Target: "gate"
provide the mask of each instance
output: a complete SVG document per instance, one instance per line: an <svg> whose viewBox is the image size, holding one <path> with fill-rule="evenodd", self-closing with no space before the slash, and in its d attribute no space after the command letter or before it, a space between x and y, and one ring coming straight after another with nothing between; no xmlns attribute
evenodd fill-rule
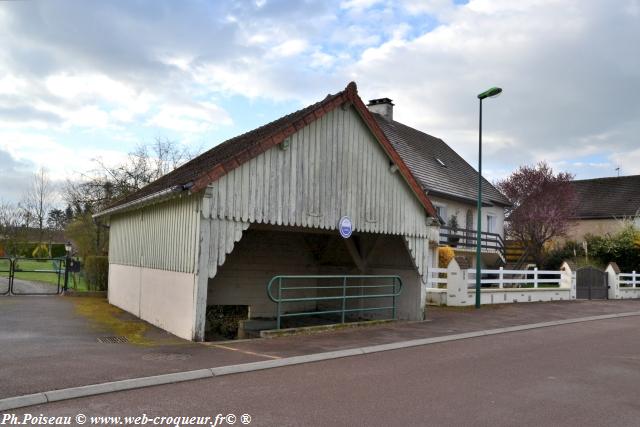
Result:
<svg viewBox="0 0 640 427"><path fill-rule="evenodd" d="M0 258L0 295L56 295L61 293L64 288L66 273L66 258Z"/></svg>
<svg viewBox="0 0 640 427"><path fill-rule="evenodd" d="M12 261L10 258L2 257L0 260L0 295L5 295L9 294L11 288L12 270Z"/></svg>
<svg viewBox="0 0 640 427"><path fill-rule="evenodd" d="M577 271L576 282L576 297L579 299L608 299L608 273L591 266L579 268Z"/></svg>
<svg viewBox="0 0 640 427"><path fill-rule="evenodd" d="M393 275L281 275L272 277L267 286L267 294L270 300L277 304L276 328L280 329L283 318L307 316L336 316L328 318L341 323L345 323L347 315L378 311L385 311L390 314L389 318L396 320L397 298L401 293L403 285L401 277Z"/></svg>

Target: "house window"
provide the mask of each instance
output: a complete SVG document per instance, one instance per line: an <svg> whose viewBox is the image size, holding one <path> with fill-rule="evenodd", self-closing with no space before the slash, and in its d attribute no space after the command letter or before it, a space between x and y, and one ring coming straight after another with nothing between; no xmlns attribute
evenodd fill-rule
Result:
<svg viewBox="0 0 640 427"><path fill-rule="evenodd" d="M495 233L496 231L496 217L493 215L487 215L487 232L491 233Z"/></svg>
<svg viewBox="0 0 640 427"><path fill-rule="evenodd" d="M436 205L438 204L434 205L434 206L439 217L446 223L447 223L447 211L446 206L442 205Z"/></svg>

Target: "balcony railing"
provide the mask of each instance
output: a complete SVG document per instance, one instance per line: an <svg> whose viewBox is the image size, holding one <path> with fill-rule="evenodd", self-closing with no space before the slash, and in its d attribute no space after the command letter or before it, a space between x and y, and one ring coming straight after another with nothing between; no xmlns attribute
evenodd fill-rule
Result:
<svg viewBox="0 0 640 427"><path fill-rule="evenodd" d="M449 246L454 248L473 249L477 248L477 235L475 230L468 229L454 228L447 226L440 226L440 244ZM483 230L480 234L482 251L497 251L504 259L505 253L505 245L502 236L496 233L484 232Z"/></svg>

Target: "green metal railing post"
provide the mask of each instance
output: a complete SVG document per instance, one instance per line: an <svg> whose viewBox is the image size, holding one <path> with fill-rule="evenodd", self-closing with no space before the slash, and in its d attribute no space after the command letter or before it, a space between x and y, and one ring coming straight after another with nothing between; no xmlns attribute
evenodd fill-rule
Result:
<svg viewBox="0 0 640 427"><path fill-rule="evenodd" d="M342 308L341 319L341 323L345 323L345 319L346 301L346 279L347 281L346 275L343 279L342 292Z"/></svg>
<svg viewBox="0 0 640 427"><path fill-rule="evenodd" d="M392 278L393 288L392 307L393 305L392 312L392 317L395 321L396 317L396 286L397 280L394 276L394 278Z"/></svg>
<svg viewBox="0 0 640 427"><path fill-rule="evenodd" d="M282 280L280 277L278 280L278 293L277 314L277 329L281 329L281 313L282 293Z"/></svg>

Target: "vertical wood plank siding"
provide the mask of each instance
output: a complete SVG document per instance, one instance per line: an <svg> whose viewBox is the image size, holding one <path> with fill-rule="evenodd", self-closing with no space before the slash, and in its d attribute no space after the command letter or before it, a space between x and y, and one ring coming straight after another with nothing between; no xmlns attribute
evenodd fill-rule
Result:
<svg viewBox="0 0 640 427"><path fill-rule="evenodd" d="M198 237L198 224L202 193L184 197L145 207L141 209L116 215L111 218L110 227L110 240L109 257L110 263L190 273L195 272L195 266Z"/></svg>
<svg viewBox="0 0 640 427"><path fill-rule="evenodd" d="M235 169L212 184L213 191L210 211L207 217L242 222L252 222L326 229L336 229L340 216L347 215L352 219L355 231L426 237L428 233L426 222L427 215L400 174L391 172L389 159L356 112L351 107L345 111L339 107L291 136L288 148L274 147Z"/></svg>
<svg viewBox="0 0 640 427"><path fill-rule="evenodd" d="M227 255L231 253L236 242L240 241L243 232L249 227L250 223L221 219L208 219L211 225L210 230L210 236L208 264L208 277L214 278L217 273L217 267L223 265Z"/></svg>
<svg viewBox="0 0 640 427"><path fill-rule="evenodd" d="M425 284L427 284L429 263L428 244L428 239L423 237L403 236L408 249L420 276Z"/></svg>
<svg viewBox="0 0 640 427"><path fill-rule="evenodd" d="M403 235L420 274L426 274L428 263L428 242L429 230L426 213L400 174L392 172L390 160L354 109L338 108L290 136L288 148L275 147L250 160L210 185L211 201L204 205L204 220L211 221L211 234L209 254L209 277L213 278L217 270L250 223L265 223L275 225L294 226L335 230L342 215L351 217L355 231Z"/></svg>

